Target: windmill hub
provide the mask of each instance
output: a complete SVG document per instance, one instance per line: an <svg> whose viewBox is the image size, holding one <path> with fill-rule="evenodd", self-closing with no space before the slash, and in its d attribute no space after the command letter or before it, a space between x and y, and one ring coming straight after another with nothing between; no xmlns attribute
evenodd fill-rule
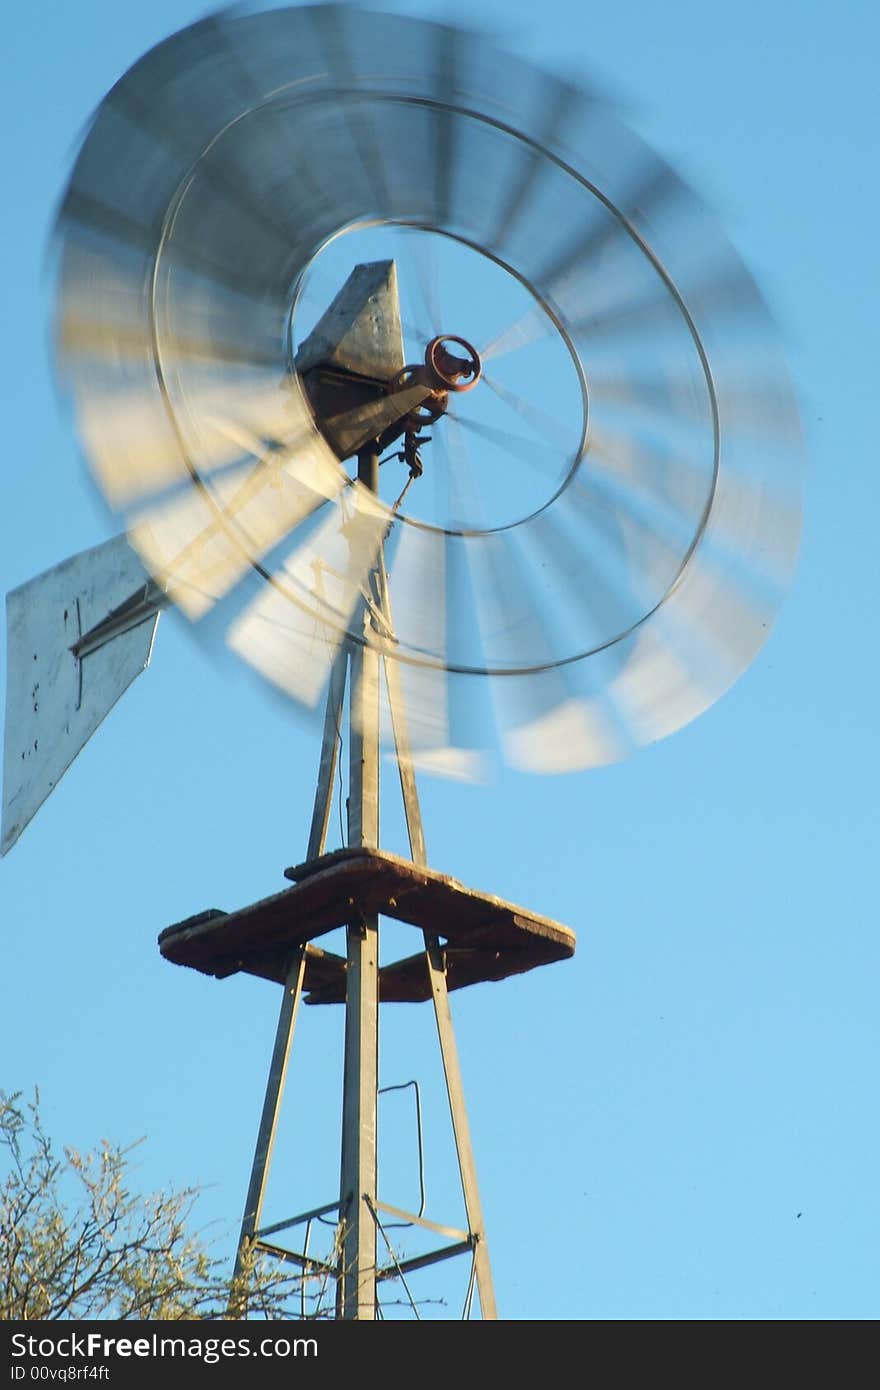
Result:
<svg viewBox="0 0 880 1390"><path fill-rule="evenodd" d="M465 339L454 335L438 335L428 345L425 355L426 367L437 381L439 389L458 393L473 389L481 375L482 365L478 351ZM453 354L446 347L446 343L453 343L465 349L468 356L464 359Z"/></svg>
<svg viewBox="0 0 880 1390"><path fill-rule="evenodd" d="M293 366L305 389L318 428L342 461L370 448L378 454L403 436L403 448L395 455L409 467L410 483L424 472L418 448L431 440L420 431L446 414L450 393L458 394L472 389L482 376L480 353L465 337L438 333L427 342L422 363L405 364L395 261L387 260L357 264L296 355Z"/></svg>
<svg viewBox="0 0 880 1390"><path fill-rule="evenodd" d="M477 383L482 373L482 363L477 349L465 339L456 335L443 334L434 337L426 346L424 364L406 366L397 374L390 387L392 394L404 388L423 387L426 392L425 398L406 416L407 437L423 425L436 422L447 410L449 393L461 393L471 390ZM451 342L464 349L467 354L464 358L453 353L445 346Z"/></svg>

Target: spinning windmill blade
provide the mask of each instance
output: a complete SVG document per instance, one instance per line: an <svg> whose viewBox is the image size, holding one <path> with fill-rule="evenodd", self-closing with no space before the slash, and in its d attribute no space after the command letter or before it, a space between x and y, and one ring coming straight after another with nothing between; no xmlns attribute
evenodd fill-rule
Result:
<svg viewBox="0 0 880 1390"><path fill-rule="evenodd" d="M458 29L338 4L257 13L221 12L169 38L127 71L94 114L59 213L58 361L92 472L160 591L199 624L209 612L236 653L299 702L316 703L339 643L374 643L398 669L417 760L466 772L491 730L460 732L487 689L507 758L538 771L605 763L684 725L728 688L761 647L793 569L799 525L799 434L796 408L774 332L755 285L712 220L677 178L594 93L559 82ZM326 287L321 327L303 330L310 278L366 230L385 233L401 282L414 291L400 309L390 271L350 264ZM514 288L510 321L471 326L494 297L466 287L466 323L442 320L442 273L453 251ZM412 450L421 426L433 433L402 503L400 467L384 465L376 497L343 464L371 439ZM351 622L373 570L381 574L394 631ZM399 324L430 320L408 362ZM333 405L333 372L341 363L348 403ZM554 389L563 375L572 386L561 415ZM464 373L443 376L457 352Z"/></svg>

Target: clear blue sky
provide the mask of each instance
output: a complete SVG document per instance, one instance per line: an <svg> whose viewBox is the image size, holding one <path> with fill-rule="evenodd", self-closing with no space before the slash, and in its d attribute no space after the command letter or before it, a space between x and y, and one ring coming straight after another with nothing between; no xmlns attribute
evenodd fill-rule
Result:
<svg viewBox="0 0 880 1390"><path fill-rule="evenodd" d="M596 75L620 101L630 121L715 207L774 310L787 342L809 449L803 543L795 584L767 645L735 688L697 722L618 767L547 779L504 771L487 787L424 782L429 861L438 869L569 924L579 935L575 960L519 979L452 997L501 1315L515 1319L875 1318L880 1308L877 1076L877 596L876 337L877 8L867 2L619 3L612 6L491 2L478 6L478 20L521 52L564 73ZM162 962L155 941L163 926L209 906L232 908L282 888L281 869L304 856L317 758L316 733L242 678L225 678L171 616L162 619L152 667L117 708L0 868L4 969L0 978L1 1087L41 1090L49 1131L72 1146L148 1137L137 1158L141 1186L203 1184L200 1218L231 1253L244 1195L278 1004L275 987L243 977L218 983ZM3 591L115 531L89 481L50 375L47 243L54 208L85 120L112 83L146 48L203 12L179 0L132 8L97 0L59 7L37 0L7 16L8 68L2 91L4 325L0 374L6 444L0 582ZM269 1213L275 1219L335 1196L339 1018L308 1009L295 1050ZM427 1014L389 1009L381 1071L386 1085L418 1075L426 1087L429 1216L455 1221ZM405 1205L414 1201L409 1138L389 1114L383 1199ZM443 12L473 22L473 8L456 1Z"/></svg>

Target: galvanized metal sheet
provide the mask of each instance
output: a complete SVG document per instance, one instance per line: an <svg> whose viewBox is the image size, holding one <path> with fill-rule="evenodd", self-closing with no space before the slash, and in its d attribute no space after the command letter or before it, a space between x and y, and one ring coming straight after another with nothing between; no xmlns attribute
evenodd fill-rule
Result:
<svg viewBox="0 0 880 1390"><path fill-rule="evenodd" d="M366 376L390 380L404 368L405 361L399 304L396 267L393 261L386 260L358 265L297 353L296 368L301 375L316 365L334 365Z"/></svg>
<svg viewBox="0 0 880 1390"><path fill-rule="evenodd" d="M72 557L7 594L7 695L4 758L1 855L8 851L116 701L149 662L159 613L154 607L138 625L115 636L79 660L70 648L149 581L141 562L124 537L119 537Z"/></svg>

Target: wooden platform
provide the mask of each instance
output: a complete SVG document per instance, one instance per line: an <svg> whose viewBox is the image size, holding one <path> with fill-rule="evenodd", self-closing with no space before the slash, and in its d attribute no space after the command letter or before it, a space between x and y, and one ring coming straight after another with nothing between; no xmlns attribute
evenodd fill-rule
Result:
<svg viewBox="0 0 880 1390"><path fill-rule="evenodd" d="M306 1003L344 1003L346 960L315 945L315 939L341 926L358 923L362 914L378 913L438 935L445 944L448 989L500 979L574 955L575 934L563 925L498 898L467 889L456 880L384 851L348 848L284 871L295 886L230 914L215 909L166 928L158 939L163 958L222 979L240 971L282 983L291 950L300 945L307 945ZM431 998L421 936L417 938L418 953L380 968L381 1002L419 1002Z"/></svg>

